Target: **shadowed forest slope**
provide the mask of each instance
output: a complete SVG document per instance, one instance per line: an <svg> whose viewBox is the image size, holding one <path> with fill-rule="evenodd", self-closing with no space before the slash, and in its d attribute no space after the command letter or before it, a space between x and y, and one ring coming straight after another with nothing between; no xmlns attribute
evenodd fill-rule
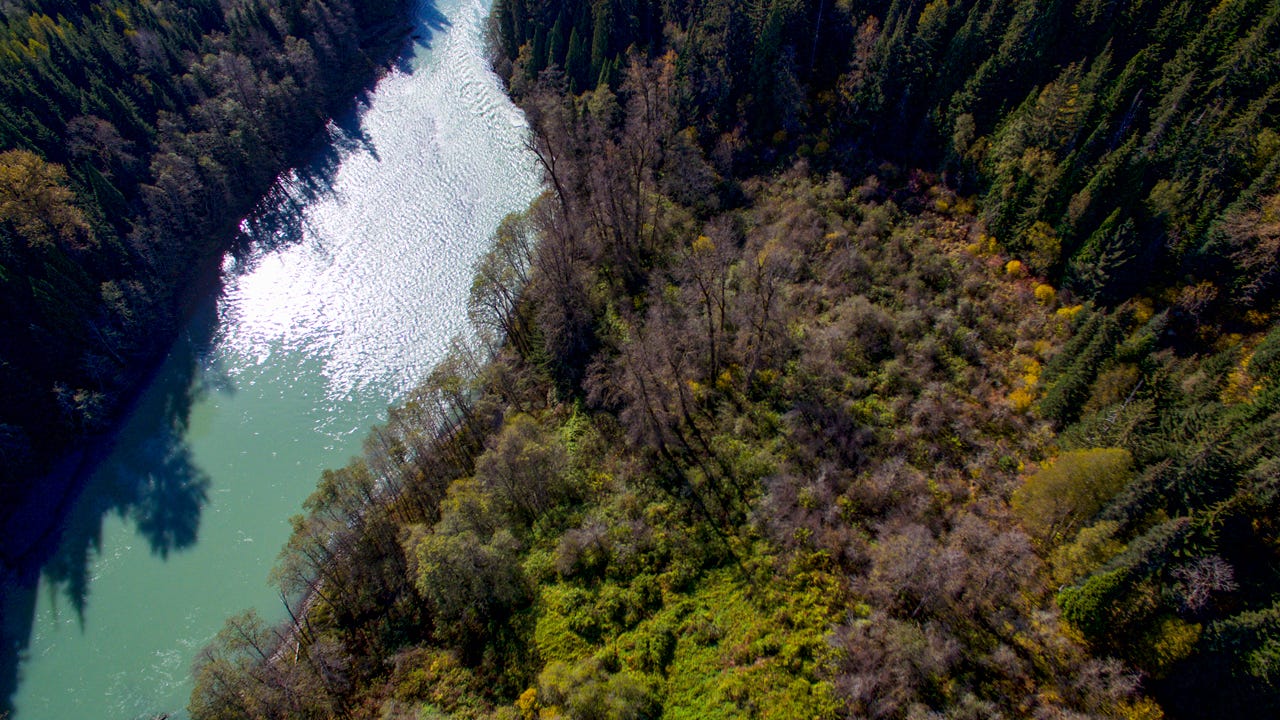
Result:
<svg viewBox="0 0 1280 720"><path fill-rule="evenodd" d="M398 0L197 0L193 2L20 0L4 3L0 49L0 506L15 507L53 457L76 439L109 428L118 408L171 341L192 286L233 241L238 223L325 122L332 109L351 100L408 30L407 4Z"/></svg>

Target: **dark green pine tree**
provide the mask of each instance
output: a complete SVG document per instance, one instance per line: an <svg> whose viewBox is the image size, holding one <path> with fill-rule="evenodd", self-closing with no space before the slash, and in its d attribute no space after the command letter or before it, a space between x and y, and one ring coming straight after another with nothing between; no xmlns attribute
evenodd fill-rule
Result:
<svg viewBox="0 0 1280 720"><path fill-rule="evenodd" d="M607 0L597 0L592 7L592 39L590 51L590 62L589 77L598 81L604 75L605 65L613 56L611 45L611 33L614 21L612 4Z"/></svg>
<svg viewBox="0 0 1280 720"><path fill-rule="evenodd" d="M566 72L569 82L570 91L576 93L588 89L588 80L591 67L587 49L579 31L575 28L571 31L565 65Z"/></svg>
<svg viewBox="0 0 1280 720"><path fill-rule="evenodd" d="M1048 388L1040 404L1041 413L1046 417L1054 420L1062 427L1075 421L1089 395L1091 385L1108 360L1112 358L1123 336L1119 323L1110 315L1095 312L1085 323L1046 371L1043 379Z"/></svg>
<svg viewBox="0 0 1280 720"><path fill-rule="evenodd" d="M565 34L563 13L562 13L547 35L547 51L545 67L558 66L563 68L567 51L568 42Z"/></svg>

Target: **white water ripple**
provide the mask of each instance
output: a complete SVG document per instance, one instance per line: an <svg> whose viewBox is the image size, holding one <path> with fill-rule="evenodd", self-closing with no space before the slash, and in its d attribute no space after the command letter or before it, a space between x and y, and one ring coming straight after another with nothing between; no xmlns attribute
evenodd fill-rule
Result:
<svg viewBox="0 0 1280 720"><path fill-rule="evenodd" d="M361 137L335 177L331 194L304 207L304 239L296 245L252 259L250 273L232 277L220 307L224 349L260 365L278 353L303 352L319 361L331 400L338 401L373 388L397 397L418 381L439 357L449 338L467 331L465 307L474 259L482 252L506 209L524 207L540 192L540 178L532 157L522 148L529 129L521 113L507 100L497 78L488 70L480 34L488 3L472 0L448 14L452 29L429 37L430 51L415 55L413 76L396 70L379 84L377 103L360 116ZM344 132L331 125L335 138Z"/></svg>

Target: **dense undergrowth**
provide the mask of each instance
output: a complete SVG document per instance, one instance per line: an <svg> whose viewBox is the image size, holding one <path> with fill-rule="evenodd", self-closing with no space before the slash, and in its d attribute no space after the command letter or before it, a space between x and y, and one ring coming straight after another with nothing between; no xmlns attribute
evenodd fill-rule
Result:
<svg viewBox="0 0 1280 720"><path fill-rule="evenodd" d="M546 327L571 308L551 278L552 263L566 258L542 224L563 221L551 197L506 224L477 281L473 310L485 327L514 329L517 335L487 364L461 346L368 443L365 457L324 477L276 571L286 597L305 604L305 617L293 634L241 619L230 626L199 662L192 711L198 717L327 717L498 717L773 717L904 716L932 710L1054 718L1069 710L1104 717L1158 717L1136 693L1137 677L1113 661L1092 660L1060 623L1032 543L1015 525L1007 502L1024 465L1043 458L1050 435L1011 403L1022 355L1046 358L1069 333L1077 308L1061 308L980 244L970 216L922 210L906 214L877 180L855 185L835 175L817 182L799 168L774 181L746 184L747 208L701 223L657 193L647 199L665 227L638 293L627 294L606 263L571 253L574 282L605 323L582 398L558 391L545 354ZM492 278L516 278L532 265L523 302L486 306ZM942 192L897 198L910 206L956 200ZM545 235L535 250L522 233Z"/></svg>
<svg viewBox="0 0 1280 720"><path fill-rule="evenodd" d="M347 468L325 474L276 570L293 629L238 617L196 664L195 717L554 717L1183 718L1275 712L1280 641L1275 426L1274 244L1276 9L1264 3L963 2L547 3L510 0L494 11L498 66L530 118L550 191L527 212L506 221L478 269L471 303L479 341L462 342Z"/></svg>

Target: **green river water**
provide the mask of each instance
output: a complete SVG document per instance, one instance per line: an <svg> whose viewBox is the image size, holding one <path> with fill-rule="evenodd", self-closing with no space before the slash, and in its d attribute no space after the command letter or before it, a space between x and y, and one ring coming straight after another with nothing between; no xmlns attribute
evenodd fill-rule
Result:
<svg viewBox="0 0 1280 720"><path fill-rule="evenodd" d="M272 619L284 615L267 576L295 515L324 467L337 466L358 451L366 429L438 359L450 337L466 331L465 302L474 260L503 216L526 206L540 190L539 174L522 144L528 127L486 66L481 35L489 0L445 0L419 9L413 49L350 116L338 119L312 165L284 179L255 222L245 222L248 248L224 261L221 291L198 311L67 514L59 548L28 592L7 600L5 623L17 682L5 698L14 720L128 720L166 713L185 718L191 661L228 615L252 606Z"/></svg>

